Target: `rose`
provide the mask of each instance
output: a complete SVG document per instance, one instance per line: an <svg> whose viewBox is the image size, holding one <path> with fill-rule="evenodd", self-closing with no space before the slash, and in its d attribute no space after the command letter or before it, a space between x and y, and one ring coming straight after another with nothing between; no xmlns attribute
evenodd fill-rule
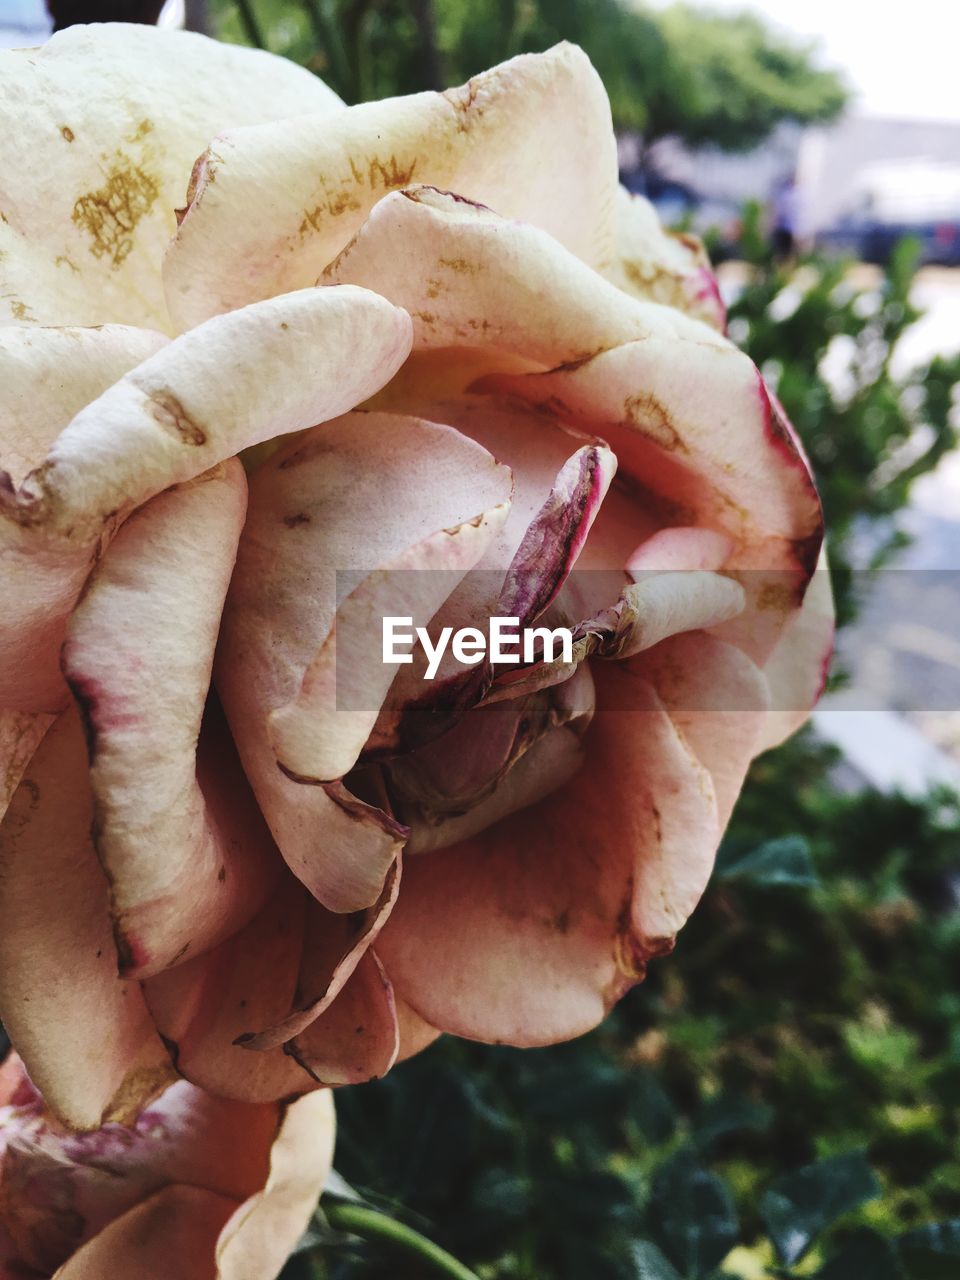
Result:
<svg viewBox="0 0 960 1280"><path fill-rule="evenodd" d="M175 1073L219 1094L257 1103L378 1075L442 1031L523 1045L548 1043L585 1031L665 951L702 892L722 830L751 758L800 723L818 694L831 631L817 495L794 436L751 362L722 337L722 307L699 248L662 232L647 205L619 191L608 101L584 54L568 46L512 61L453 91L343 109L312 76L276 59L174 33L110 26L64 32L39 53L5 55L0 293L10 311L4 353L0 699L9 809L0 832L0 1012L50 1108L75 1127L128 1117ZM381 661L381 619L408 615L416 626L484 626L492 615L571 627L573 663L462 667L447 660L428 684L420 660L397 671Z"/></svg>
<svg viewBox="0 0 960 1280"><path fill-rule="evenodd" d="M272 1280L307 1225L331 1165L334 1128L332 1094L324 1090L289 1105L239 1103L216 1098L183 1081L172 1085L128 1128L113 1124L89 1135L64 1132L49 1115L15 1054L0 1067L0 1271L4 1275L57 1276L62 1280L113 1275L169 1275L226 1280Z"/></svg>

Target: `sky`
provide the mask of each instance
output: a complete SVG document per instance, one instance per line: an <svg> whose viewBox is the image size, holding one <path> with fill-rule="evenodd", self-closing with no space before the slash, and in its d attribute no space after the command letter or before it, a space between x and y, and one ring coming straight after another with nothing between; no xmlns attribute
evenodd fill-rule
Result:
<svg viewBox="0 0 960 1280"><path fill-rule="evenodd" d="M960 3L956 0L695 0L704 7L731 10L753 9L774 23L800 35L818 38L822 61L845 72L849 84L856 91L858 108L872 115L960 120ZM661 7L667 1L653 0Z"/></svg>

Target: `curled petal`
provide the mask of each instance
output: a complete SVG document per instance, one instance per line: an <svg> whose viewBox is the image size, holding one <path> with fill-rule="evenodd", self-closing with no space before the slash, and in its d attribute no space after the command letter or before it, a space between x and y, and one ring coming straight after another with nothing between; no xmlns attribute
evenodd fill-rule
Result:
<svg viewBox="0 0 960 1280"><path fill-rule="evenodd" d="M392 415L362 414L331 423L267 462L253 480L250 511L225 616L217 669L217 682L247 773L286 862L323 904L338 912L366 908L380 896L385 875L406 832L375 807L350 798L342 789L310 785L310 778L336 778L351 768L373 725L395 668L383 663L380 615L410 616L423 625L488 545L509 510L510 474L483 449L450 428ZM278 770L274 744L289 775ZM402 497L384 503L387 491Z"/></svg>
<svg viewBox="0 0 960 1280"><path fill-rule="evenodd" d="M616 153L606 93L587 57L578 48L563 43L543 55L523 55L479 75L462 88L360 105L332 117L304 117L286 124L233 131L219 137L210 148L164 269L170 309L185 328L216 313L311 283L350 239L376 202L390 190L425 181L490 205L505 216L535 223L594 267L612 262L614 249L613 200L617 179ZM555 162L561 148L565 163Z"/></svg>
<svg viewBox="0 0 960 1280"><path fill-rule="evenodd" d="M306 1229L332 1165L335 1134L335 1118L332 1094L328 1091L318 1091L287 1106L271 1148L269 1176L263 1189L240 1206L223 1228L216 1245L217 1280L275 1280L291 1251Z"/></svg>
<svg viewBox="0 0 960 1280"><path fill-rule="evenodd" d="M371 949L365 952L335 1001L288 1045L288 1052L319 1082L331 1086L361 1083L384 1076L396 1060L399 1048L399 1031L392 986L375 952Z"/></svg>
<svg viewBox="0 0 960 1280"><path fill-rule="evenodd" d="M230 792L229 803L211 809L197 775L197 748L222 610L246 508L246 483L241 465L234 460L189 483L169 490L140 509L127 521L93 574L71 620L62 660L65 675L85 716L96 812L95 844L110 881L112 909L123 973L141 978L206 949L248 921L263 900L279 864L273 842L246 790L226 734L207 727L221 741L204 755L206 791Z"/></svg>
<svg viewBox="0 0 960 1280"><path fill-rule="evenodd" d="M79 411L137 364L156 353L167 341L158 332L115 324L108 324L94 328L70 327L12 326L0 329L0 378L3 412L0 422L0 466L15 486L43 460L57 436Z"/></svg>
<svg viewBox="0 0 960 1280"><path fill-rule="evenodd" d="M586 359L607 348L654 334L671 336L678 332L707 343L720 341L712 331L671 309L629 298L538 226L509 220L490 209L430 187L417 187L386 196L374 209L349 246L322 276L323 284L351 283L375 289L414 317L414 351L461 346L491 348L519 356L544 368ZM396 254L396 244L405 244L405 254Z"/></svg>
<svg viewBox="0 0 960 1280"><path fill-rule="evenodd" d="M90 325L118 320L168 330L160 271L163 251L176 228L175 208L183 204L194 159L223 127L259 124L309 111L319 115L340 109L339 99L314 76L290 62L263 52L213 41L196 34L119 24L71 27L54 35L42 49L0 52L0 276L0 313L17 322ZM15 181L15 176L29 173L30 181Z"/></svg>
<svg viewBox="0 0 960 1280"><path fill-rule="evenodd" d="M626 292L641 299L659 302L679 309L723 332L726 324L726 312L708 257L700 240L691 234L669 232L662 227L655 209L645 197L632 194L621 186L617 194L616 216L617 230L617 254L613 265L603 274Z"/></svg>
<svg viewBox="0 0 960 1280"><path fill-rule="evenodd" d="M336 416L379 389L399 367L409 351L410 325L407 315L367 290L307 290L275 298L213 320L177 338L80 411L58 438L46 462L29 474L15 494L3 494L2 514L15 523L70 543L93 542L116 515L123 515L173 484L189 480L244 449Z"/></svg>
<svg viewBox="0 0 960 1280"><path fill-rule="evenodd" d="M68 711L51 727L30 763L0 827L0 1017L50 1108L66 1124L76 1129L95 1128L106 1120L127 1118L174 1076L167 1053L155 1032L136 983L119 980L107 900L107 889L89 836L93 812L82 730L76 712Z"/></svg>

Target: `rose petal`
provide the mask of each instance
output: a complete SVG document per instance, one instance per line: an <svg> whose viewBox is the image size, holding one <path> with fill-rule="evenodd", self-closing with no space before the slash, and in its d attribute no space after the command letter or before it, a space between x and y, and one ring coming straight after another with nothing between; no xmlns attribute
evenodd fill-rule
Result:
<svg viewBox="0 0 960 1280"><path fill-rule="evenodd" d="M234 460L187 484L170 489L141 508L124 525L93 574L69 624L61 665L85 717L97 819L94 843L111 883L112 914L124 975L144 978L191 954L202 952L247 922L264 899L280 859L252 801L243 806L243 779L228 771L232 754L228 738L221 762L207 752L206 788L232 791L231 808L245 807L244 822L231 822L226 805L219 810L227 826L209 808L197 776L197 746L221 617L246 508L246 484L242 467Z"/></svg>
<svg viewBox="0 0 960 1280"><path fill-rule="evenodd" d="M107 889L89 837L93 814L82 731L75 711L66 712L47 733L18 788L0 828L0 1014L23 1060L50 1107L65 1124L78 1129L97 1127L104 1119L127 1119L173 1076L167 1053L155 1033L136 984L119 980L107 904Z"/></svg>
<svg viewBox="0 0 960 1280"><path fill-rule="evenodd" d="M806 590L802 605L788 623L781 638L763 667L771 692L771 713L767 720L760 751L778 745L804 723L824 688L832 655L835 629L834 607L825 550Z"/></svg>
<svg viewBox="0 0 960 1280"><path fill-rule="evenodd" d="M675 933L694 906L708 878L719 834L715 801L709 776L672 724L655 694L632 664L615 663L596 671L599 709L586 739L584 767L564 789L453 849L409 859L400 899L376 947L401 997L434 1027L471 1038L525 1045L551 1043L587 1031L643 972L647 958L669 950Z"/></svg>
<svg viewBox="0 0 960 1280"><path fill-rule="evenodd" d="M51 324L94 324L119 320L168 330L160 272L163 250L176 229L175 208L183 203L194 160L215 134L228 125L252 125L311 111L319 118L339 109L339 100L313 75L292 63L260 51L212 41L194 34L129 25L74 26L53 36L44 48L0 53L0 196L0 302L13 320Z"/></svg>
<svg viewBox="0 0 960 1280"><path fill-rule="evenodd" d="M368 414L329 424L265 464L253 479L250 511L225 615L216 678L247 772L273 834L290 867L323 904L336 911L362 910L376 900L405 832L374 807L351 801L344 793L296 783L280 772L267 732L269 715L285 707L299 708L287 727L309 729L303 740L284 740L283 764L298 776L345 772L352 765L374 721L394 670L382 662L380 626L369 627L368 607L385 608L382 590L396 603L398 617L423 613L423 624L483 550L507 513L510 473L479 447L449 428L390 415ZM359 582L338 606L337 569L354 570L349 585ZM335 646L349 643L349 663L335 667ZM333 747L325 747L317 726L325 726ZM384 502L386 492L404 496L404 501ZM327 760L314 760L314 748L325 751ZM418 571L376 574L392 567Z"/></svg>
<svg viewBox="0 0 960 1280"><path fill-rule="evenodd" d="M318 1091L288 1106L271 1150L269 1175L264 1189L239 1207L224 1227L216 1244L217 1280L274 1280L308 1225L332 1166L335 1134L335 1118L332 1094L328 1091Z"/></svg>
<svg viewBox="0 0 960 1280"><path fill-rule="evenodd" d="M29 475L15 494L7 498L7 518L73 543L97 538L109 520L127 513L172 484L189 480L248 447L337 416L381 387L403 362L409 349L410 320L404 313L370 291L351 288L338 290L309 289L275 298L214 319L171 342L82 409L58 438L46 462Z"/></svg>
<svg viewBox="0 0 960 1280"><path fill-rule="evenodd" d="M562 423L509 405L500 398L465 396L428 405L429 412L466 434L509 465L516 481L509 516L480 559L439 610L429 629L434 638L441 628L472 626L487 630L491 616L520 617L522 626L533 622L549 604L590 540L588 536L614 495L608 490L617 462L603 442L584 437ZM413 748L446 732L483 694L491 672L483 664L465 671L448 650L432 682L425 682L426 656L418 647L412 664L399 668L364 751L367 759ZM571 455L572 446L580 441L582 446Z"/></svg>
<svg viewBox="0 0 960 1280"><path fill-rule="evenodd" d="M109 324L101 329L64 329L18 326L0 329L0 494L21 482L28 470L41 462L51 444L76 413L137 364L156 352L166 341L159 333ZM65 616L90 567L91 548L41 547L33 533L0 515L0 572L4 585L4 608L0 616L0 705L25 710L60 710L69 698L58 665Z"/></svg>
<svg viewBox="0 0 960 1280"><path fill-rule="evenodd" d="M654 207L645 197L632 194L621 186L618 191L616 209L617 237L617 256L613 265L603 274L631 296L675 307L723 332L726 324L726 311L706 253L699 238L688 233L674 233L664 229Z"/></svg>
<svg viewBox="0 0 960 1280"><path fill-rule="evenodd" d="M332 117L302 117L294 123L233 131L217 139L208 153L186 214L164 267L169 307L184 328L245 303L310 284L350 239L376 202L391 189L426 181L493 206L506 216L536 223L589 264L600 267L614 260L613 200L617 179L616 153L606 93L582 50L564 43L542 55L524 55L485 72L458 89L359 105Z"/></svg>
<svg viewBox="0 0 960 1280"><path fill-rule="evenodd" d="M671 343L657 337L612 349L578 366L548 373L488 379L491 389L508 392L572 418L609 440L619 459L620 471L642 486L649 510L663 523L709 528L734 542L724 569L737 572L749 600L741 616L726 624L717 634L739 645L757 661L764 662L801 601L822 541L822 519L818 497L808 467L751 361L731 346L703 345L680 336Z"/></svg>
<svg viewBox="0 0 960 1280"><path fill-rule="evenodd" d="M323 272L322 284L350 283L374 289L412 314L414 325L414 351L461 346L492 348L519 356L546 368L586 359L607 348L655 334L670 337L677 334L708 343L721 341L712 331L674 310L629 298L538 226L509 220L500 213L431 187L417 187L388 195L376 206L347 249ZM403 254L396 253L397 243L405 245Z"/></svg>
<svg viewBox="0 0 960 1280"><path fill-rule="evenodd" d="M55 442L47 461L29 474L16 492L0 483L0 549L11 607L0 634L0 693L0 705L27 710L58 710L66 694L57 663L63 625L95 558L98 545L131 510L174 483L188 480L249 446L335 416L381 386L403 360L409 345L409 319L385 301L363 290L307 290L222 317L170 343L80 411Z"/></svg>
<svg viewBox="0 0 960 1280"><path fill-rule="evenodd" d="M308 904L297 989L297 1001L292 1013L266 1030L242 1034L236 1040L252 1051L276 1048L305 1029L336 1000L367 951L376 938L394 906L400 886L400 863L398 858L387 875L379 899L364 911L343 915L333 914L312 899Z"/></svg>
<svg viewBox="0 0 960 1280"><path fill-rule="evenodd" d="M139 1280L217 1280L215 1249L222 1231L237 1207L235 1200L195 1187L175 1185L165 1188L122 1215L79 1249L56 1273L55 1280L103 1280L104 1276L135 1277Z"/></svg>
<svg viewBox="0 0 960 1280"><path fill-rule="evenodd" d="M162 972L144 983L144 996L156 1024L169 1047L180 1073L197 1086L222 1096L248 1102L265 1102L301 1094L315 1086L306 1072L279 1048L258 1053L249 1052L235 1042L251 1028L277 1025L294 1007L303 946L306 893L294 877L284 876L268 902L247 926L202 956Z"/></svg>
<svg viewBox="0 0 960 1280"><path fill-rule="evenodd" d="M763 748L763 735L767 726L771 702L769 688L763 672L739 649L703 631L674 636L643 654L642 671L654 686L677 729L711 775L717 800L721 828L726 825L752 760Z"/></svg>
<svg viewBox="0 0 960 1280"><path fill-rule="evenodd" d="M0 820L1 822L20 782L23 773L55 717L47 715L10 711L0 711Z"/></svg>
<svg viewBox="0 0 960 1280"><path fill-rule="evenodd" d="M367 950L335 1001L288 1045L287 1051L318 1081L331 1086L363 1083L386 1075L396 1059L399 1047L399 1033L392 987L375 952Z"/></svg>
<svg viewBox="0 0 960 1280"><path fill-rule="evenodd" d="M43 460L57 436L80 410L136 365L158 351L167 340L155 331L108 323L98 328L21 326L0 327L0 386L2 390L3 417L0 421L0 464L15 486Z"/></svg>

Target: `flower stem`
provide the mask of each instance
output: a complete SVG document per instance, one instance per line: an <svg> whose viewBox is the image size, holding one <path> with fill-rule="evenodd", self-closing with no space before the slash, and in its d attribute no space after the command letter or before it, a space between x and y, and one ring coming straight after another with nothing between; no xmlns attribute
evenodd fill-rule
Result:
<svg viewBox="0 0 960 1280"><path fill-rule="evenodd" d="M366 1239L381 1240L409 1253L416 1254L430 1264L435 1273L459 1280L478 1280L477 1276L450 1254L416 1231L388 1216L368 1207L347 1201L332 1201L323 1205L323 1213L332 1227Z"/></svg>

